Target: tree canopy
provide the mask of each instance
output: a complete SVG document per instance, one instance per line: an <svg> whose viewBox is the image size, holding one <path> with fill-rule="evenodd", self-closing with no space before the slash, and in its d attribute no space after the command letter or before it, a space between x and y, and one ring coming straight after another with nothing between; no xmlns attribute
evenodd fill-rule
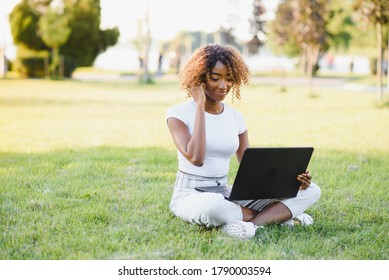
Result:
<svg viewBox="0 0 389 280"><path fill-rule="evenodd" d="M299 54L304 58L305 62L300 61L300 63L311 77L314 65L317 63L319 52L328 48L327 39L328 36L326 15L328 7L327 1L323 0L291 0L280 2L276 13L276 17L272 24L271 30L275 39L284 50L291 54Z"/></svg>
<svg viewBox="0 0 389 280"><path fill-rule="evenodd" d="M10 15L10 20L11 32L13 36L14 42L17 45L21 45L29 49L34 50L44 50L48 49L41 37L37 35L38 25L39 19L41 15L37 9L30 5L28 0L22 0L22 2L15 6L15 7Z"/></svg>
<svg viewBox="0 0 389 280"><path fill-rule="evenodd" d="M377 93L378 97L382 100L383 99L382 86L382 55L383 33L382 35L383 26L389 22L389 2L380 0L357 0L354 5L354 9L361 14L363 19L376 25L377 45L377 67L376 65L377 73Z"/></svg>
<svg viewBox="0 0 389 280"><path fill-rule="evenodd" d="M119 32L118 28L100 30L100 17L101 11L100 4L100 0L64 0L60 2L61 14L52 15L53 0L40 0L34 1L26 0L22 0L13 10L10 15L10 19L11 31L16 45L20 46L30 51L45 51L57 48L59 53L65 57L65 61L72 61L75 66L91 66L98 55L109 47L115 44L119 37ZM58 0L54 3L58 5Z"/></svg>
<svg viewBox="0 0 389 280"><path fill-rule="evenodd" d="M254 0L253 3L253 11L252 16L249 21L250 23L250 32L253 37L252 38L247 44L249 53L251 54L255 54L260 50L258 49L264 45L264 38L266 33L266 21L264 17L266 10L261 0Z"/></svg>

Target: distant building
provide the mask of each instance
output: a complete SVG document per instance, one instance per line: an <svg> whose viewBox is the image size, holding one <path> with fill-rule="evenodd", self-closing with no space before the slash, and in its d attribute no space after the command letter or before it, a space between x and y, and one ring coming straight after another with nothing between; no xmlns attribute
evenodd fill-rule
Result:
<svg viewBox="0 0 389 280"><path fill-rule="evenodd" d="M115 71L132 72L137 72L139 69L139 53L131 43L120 43L116 45L109 48L103 53L98 56L95 61L93 66L100 69L107 70ZM167 70L168 66L165 60L161 61L160 53L152 44L149 59L149 68L151 72L157 72L160 66L162 72Z"/></svg>

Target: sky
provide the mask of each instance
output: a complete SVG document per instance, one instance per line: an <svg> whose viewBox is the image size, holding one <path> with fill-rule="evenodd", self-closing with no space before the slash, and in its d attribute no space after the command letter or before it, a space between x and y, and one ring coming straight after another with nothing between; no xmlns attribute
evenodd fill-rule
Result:
<svg viewBox="0 0 389 280"><path fill-rule="evenodd" d="M127 42L136 37L138 30L138 21L145 18L147 9L147 3L149 3L149 7L150 29L153 40L159 41L172 39L181 30L214 32L222 26L227 28L234 27L234 33L237 38L241 40L249 40L250 36L249 31L249 24L248 20L252 13L252 6L253 0L101 0L101 29L118 27L121 33L120 42ZM7 56L13 56L14 49L13 42L8 22L8 16L14 7L21 0L0 0L0 46L6 46ZM268 10L274 9L277 1L271 0L263 0Z"/></svg>
<svg viewBox="0 0 389 280"><path fill-rule="evenodd" d="M117 0L101 0L102 12L102 26L107 27L118 26L122 33L122 40L126 38L136 36L137 32L137 20L145 18L148 1L150 9L150 27L152 37L158 40L172 39L179 31L184 30L196 31L201 30L211 32L216 31L221 26L229 28L233 26L236 30L235 34L239 39L246 40L250 37L248 20L252 13L252 6L253 0L152 0L130 1L137 4L133 6L123 7L123 3L129 1ZM267 0L266 2L270 5L276 1Z"/></svg>

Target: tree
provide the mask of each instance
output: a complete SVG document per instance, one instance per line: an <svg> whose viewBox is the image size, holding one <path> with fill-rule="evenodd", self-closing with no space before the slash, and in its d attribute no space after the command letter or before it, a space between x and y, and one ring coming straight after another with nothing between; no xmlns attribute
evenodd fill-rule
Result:
<svg viewBox="0 0 389 280"><path fill-rule="evenodd" d="M295 21L293 8L290 1L283 1L279 3L276 11L276 15L274 19L270 24L270 29L269 36L270 38L269 42L271 46L275 53L281 54L281 53L291 57L298 56L301 52L297 41L294 35L294 28L293 24Z"/></svg>
<svg viewBox="0 0 389 280"><path fill-rule="evenodd" d="M261 48L264 44L264 36L266 33L265 27L266 23L264 16L266 12L266 10L263 5L261 0L254 0L253 3L253 11L252 18L249 20L250 24L250 32L253 36L251 40L247 43L249 53L254 54L258 53L260 46Z"/></svg>
<svg viewBox="0 0 389 280"><path fill-rule="evenodd" d="M221 26L217 32L217 33L220 37L220 39L218 43L224 44L232 46L236 48L239 48L239 44L237 42L236 38L233 33L234 29L232 27L228 28ZM217 43L216 41L215 43Z"/></svg>
<svg viewBox="0 0 389 280"><path fill-rule="evenodd" d="M326 24L327 24L325 16L327 11L326 0L300 0L295 3L296 9L294 10L295 18L296 18L295 33L296 39L302 49L304 50L307 64L307 75L309 79L311 87L311 95L312 93L312 84L313 70L318 61L320 49L324 49L328 46L326 44L327 35Z"/></svg>
<svg viewBox="0 0 389 280"><path fill-rule="evenodd" d="M150 19L149 21L150 7L150 1L148 0L146 9L145 18L138 21L138 33L137 37L134 41L134 44L138 52L140 67L139 79L141 83L153 83L152 78L149 69L149 58L151 42Z"/></svg>
<svg viewBox="0 0 389 280"><path fill-rule="evenodd" d="M19 4L16 5L9 16L12 36L16 45L21 45L29 49L34 50L47 50L47 47L40 36L37 35L38 25L39 19L41 15L38 10L34 9L29 3L30 1L26 0L22 0Z"/></svg>
<svg viewBox="0 0 389 280"><path fill-rule="evenodd" d="M356 32L360 33L360 30L357 30L352 15L352 8L348 0L338 0L336 1L331 1L329 7L328 18L327 22L328 42L330 49L335 51L340 50L348 50Z"/></svg>
<svg viewBox="0 0 389 280"><path fill-rule="evenodd" d="M326 28L327 22L326 18L327 8L327 1L323 0L292 0L280 2L276 13L276 17L272 24L271 30L274 36L281 46L288 47L290 54L298 50L300 54L300 65L308 77L310 85L310 93L313 94L312 83L313 72L318 60L320 51L326 50L328 46L327 41L328 32Z"/></svg>
<svg viewBox="0 0 389 280"><path fill-rule="evenodd" d="M120 35L118 28L100 30L100 15L101 13L100 0L64 0L64 13L69 17L69 26L72 31L67 43L60 48L61 53L77 62L77 66L91 66L98 55L106 50L110 46L115 45Z"/></svg>
<svg viewBox="0 0 389 280"><path fill-rule="evenodd" d="M383 98L382 83L382 51L383 37L382 30L383 26L389 22L389 2L380 0L357 0L354 7L363 17L376 26L377 46L377 95L380 100L384 99Z"/></svg>
<svg viewBox="0 0 389 280"><path fill-rule="evenodd" d="M46 45L52 49L52 61L50 69L51 75L52 77L56 77L63 78L63 56L59 52L59 48L65 44L71 34L71 30L68 25L68 20L64 14L51 8L49 8L47 12L41 17L38 23L40 36Z"/></svg>
<svg viewBox="0 0 389 280"><path fill-rule="evenodd" d="M100 0L63 0L59 2L63 7L63 13L55 21L54 17L49 15L52 11L50 7L54 2L51 0L22 0L14 9L10 15L11 31L16 45L20 46L30 54L35 52L35 59L42 59L39 51L47 51L53 48L53 43L58 49L58 54L65 56L65 75L70 76L72 71L77 67L82 66L91 66L98 55L112 45L116 44L119 37L119 32L117 28L100 30ZM54 25L58 25L54 33ZM17 58L21 61L21 56ZM68 36L67 40L63 39ZM58 38L50 38L54 36ZM62 40L58 39L62 36Z"/></svg>

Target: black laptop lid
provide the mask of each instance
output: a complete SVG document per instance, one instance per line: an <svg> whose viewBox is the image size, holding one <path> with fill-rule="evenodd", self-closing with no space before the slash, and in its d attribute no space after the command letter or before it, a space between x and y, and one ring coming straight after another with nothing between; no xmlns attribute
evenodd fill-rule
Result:
<svg viewBox="0 0 389 280"><path fill-rule="evenodd" d="M282 198L295 197L299 189L301 183L297 181L297 175L304 173L307 169L308 165L314 149L311 147L286 147L278 148L249 148L245 150L244 154L237 173L229 200L236 200L257 199L278 198Z"/></svg>

